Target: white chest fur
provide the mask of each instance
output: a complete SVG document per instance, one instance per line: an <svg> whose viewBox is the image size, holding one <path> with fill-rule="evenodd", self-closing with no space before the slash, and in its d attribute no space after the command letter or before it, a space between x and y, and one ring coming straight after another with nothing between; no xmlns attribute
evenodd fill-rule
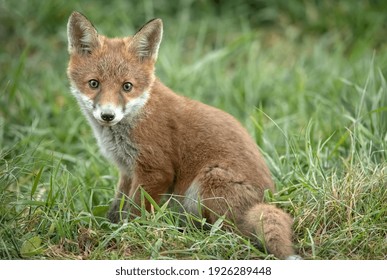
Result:
<svg viewBox="0 0 387 280"><path fill-rule="evenodd" d="M114 162L119 166L121 170L125 170L127 172L132 170L138 151L135 145L130 138L131 129L130 126L119 123L113 126L100 127L94 130L97 141L103 155Z"/></svg>

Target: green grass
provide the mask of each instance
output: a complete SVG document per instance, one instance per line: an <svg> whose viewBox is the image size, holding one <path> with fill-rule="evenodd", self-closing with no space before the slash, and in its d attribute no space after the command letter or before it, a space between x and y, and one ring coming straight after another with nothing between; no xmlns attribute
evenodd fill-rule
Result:
<svg viewBox="0 0 387 280"><path fill-rule="evenodd" d="M387 259L387 83L386 5L381 1L323 1L249 1L236 5L234 1L224 1L221 7L213 1L172 1L121 1L111 4L105 1L82 2L62 1L2 1L0 5L0 183L0 259L252 259L271 258L237 235L222 230L219 225L209 230L202 230L181 222L173 211L166 207L119 225L112 225L104 218L117 181L117 170L100 155L91 131L69 91L66 73L67 53L66 22L71 11L78 10L86 14L101 32L111 36L123 36L131 34L151 17L162 17L165 28L156 73L169 87L182 94L220 108L236 116L255 138L262 150L273 173L279 192L266 195L266 200L286 210L294 216L295 243L300 254L307 259ZM194 219L187 214L188 221Z"/></svg>

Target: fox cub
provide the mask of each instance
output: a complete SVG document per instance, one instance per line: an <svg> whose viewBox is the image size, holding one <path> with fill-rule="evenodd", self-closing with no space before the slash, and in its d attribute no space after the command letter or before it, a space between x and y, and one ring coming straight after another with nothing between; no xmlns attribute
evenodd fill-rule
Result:
<svg viewBox="0 0 387 280"><path fill-rule="evenodd" d="M175 94L155 76L155 66L163 31L162 21L158 18L148 22L133 37L117 38L111 39L99 34L88 19L78 12L73 12L68 21L68 49L70 57L67 73L71 84L71 90L92 128L102 153L119 167L120 179L116 197L109 210L108 217L113 223L120 220L121 199L124 195L140 205L140 193L137 188L142 187L157 203L164 194L174 194L181 198L181 203L187 211L194 213L213 223L221 216L233 222L240 232L250 238L261 241L261 245L278 258L297 258L292 247L292 220L290 216L276 207L263 203L264 189L274 190L274 185L269 171L255 143L244 128L230 115L220 110ZM126 203L123 209L133 215L139 215L139 208L131 207ZM145 207L150 211L150 204L146 202Z"/></svg>

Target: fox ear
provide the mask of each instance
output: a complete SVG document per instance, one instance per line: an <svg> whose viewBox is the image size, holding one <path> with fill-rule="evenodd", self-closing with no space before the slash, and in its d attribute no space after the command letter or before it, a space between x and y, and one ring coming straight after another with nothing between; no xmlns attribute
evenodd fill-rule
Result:
<svg viewBox="0 0 387 280"><path fill-rule="evenodd" d="M130 45L130 49L136 53L140 60L144 60L151 59L156 61L160 44L162 38L163 28L162 19L153 19L144 25L133 37Z"/></svg>
<svg viewBox="0 0 387 280"><path fill-rule="evenodd" d="M67 26L68 44L68 50L70 54L77 52L81 54L90 54L99 45L98 38L98 34L96 30L92 24L85 16L78 12L73 12L69 18Z"/></svg>

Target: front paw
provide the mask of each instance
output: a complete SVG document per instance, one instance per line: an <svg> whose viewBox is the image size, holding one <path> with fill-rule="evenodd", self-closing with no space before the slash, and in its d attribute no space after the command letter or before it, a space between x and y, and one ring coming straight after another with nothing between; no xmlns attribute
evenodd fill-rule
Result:
<svg viewBox="0 0 387 280"><path fill-rule="evenodd" d="M110 222L113 223L118 223L126 217L127 213L124 209L126 208L121 206L121 201L119 200L115 200L111 205L107 213L107 217Z"/></svg>

